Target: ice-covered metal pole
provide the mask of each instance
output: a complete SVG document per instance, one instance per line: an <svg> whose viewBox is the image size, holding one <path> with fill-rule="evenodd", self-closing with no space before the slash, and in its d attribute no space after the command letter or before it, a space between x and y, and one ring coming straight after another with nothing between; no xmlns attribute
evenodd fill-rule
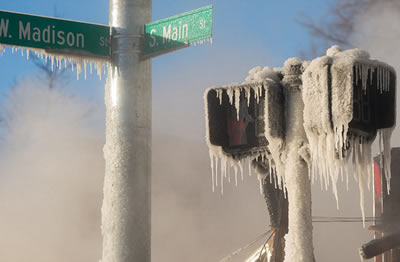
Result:
<svg viewBox="0 0 400 262"><path fill-rule="evenodd" d="M289 205L288 212L288 234L286 235L285 256L285 261L290 262L296 261L299 262L311 262L314 260L313 253L312 230L311 207L311 185L308 174L308 169L306 161L308 157L306 148L307 140L303 125L303 111L304 105L301 90L301 78L303 70L302 61L296 58L292 58L285 62L283 82L286 88L286 150L287 157L285 165L285 176L288 201Z"/></svg>
<svg viewBox="0 0 400 262"><path fill-rule="evenodd" d="M113 29L112 38L112 63L109 69L105 93L106 115L106 144L104 148L105 164L104 198L102 209L102 223L103 247L102 262L130 262L134 261L151 262L151 119L151 60L142 60L144 25L151 22L151 15L152 5L151 0L109 0L109 8L110 25Z"/></svg>

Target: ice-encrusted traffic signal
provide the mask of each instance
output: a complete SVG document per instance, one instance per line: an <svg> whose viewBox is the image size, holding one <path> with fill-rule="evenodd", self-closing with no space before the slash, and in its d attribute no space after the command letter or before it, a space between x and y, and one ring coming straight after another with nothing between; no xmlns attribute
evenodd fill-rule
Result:
<svg viewBox="0 0 400 262"><path fill-rule="evenodd" d="M282 87L280 83L272 80L264 81L236 84L214 88L210 88L206 93L206 110L208 130L208 141L210 145L220 147L226 155L239 160L253 155L254 156L265 153L268 149L268 143L265 132L265 126L276 126L273 130L275 136L281 136L283 127L283 102ZM272 119L271 111L275 111L277 116ZM265 125L265 121L269 121L270 125ZM268 113L264 114L267 109Z"/></svg>
<svg viewBox="0 0 400 262"><path fill-rule="evenodd" d="M394 127L396 118L396 74L393 68L385 63L369 59L369 54L359 49L354 49L341 52L333 47L327 55L313 60L303 74L303 98L305 105L304 115L306 132L310 134L314 132L320 134L333 132L340 143L347 139L346 135L359 137L365 140L374 140L377 130Z"/></svg>
<svg viewBox="0 0 400 262"><path fill-rule="evenodd" d="M384 164L390 166L390 138L396 122L396 73L392 67L380 61L372 60L367 52L359 49L341 51L336 45L328 50L325 56L314 59L306 69L302 76L303 83L304 119L304 128L307 135L309 147L312 179L319 176L326 189L330 183L337 199L336 184L340 177L353 172L358 175L358 182L360 186L360 201L363 208L363 184L372 174L372 168L371 145L378 133L380 138L380 147L383 148ZM390 180L390 171L385 174L388 182Z"/></svg>
<svg viewBox="0 0 400 262"><path fill-rule="evenodd" d="M261 182L271 181L286 192L289 205L288 235L285 239L285 260L294 261L299 257L306 257L309 262L313 260L312 248L311 193L310 178L313 183L318 176L322 187L326 189L330 186L338 201L337 181L351 173L358 177L360 192L360 204L364 218L364 182L372 173L371 145L378 133L384 153L384 166L390 166L390 136L395 125L396 89L396 74L393 68L386 64L375 60L371 60L367 52L359 49L341 51L339 47L335 46L328 50L326 55L315 59L310 62L294 58L288 59L282 68L266 70L257 77L251 77L242 83L208 89L205 94L206 122L206 136L210 153L212 172L212 186L220 184L223 192L224 178L230 179L229 168L233 167L236 175L239 169L243 173L243 159L253 164ZM384 167L386 180L390 181L390 170Z"/></svg>
<svg viewBox="0 0 400 262"><path fill-rule="evenodd" d="M350 133L354 133L362 136L371 137L375 136L378 129L389 128L393 127L395 125L396 117L396 93L396 77L394 69L382 63L376 63L373 65L369 63L358 62L353 65L353 117L349 125Z"/></svg>

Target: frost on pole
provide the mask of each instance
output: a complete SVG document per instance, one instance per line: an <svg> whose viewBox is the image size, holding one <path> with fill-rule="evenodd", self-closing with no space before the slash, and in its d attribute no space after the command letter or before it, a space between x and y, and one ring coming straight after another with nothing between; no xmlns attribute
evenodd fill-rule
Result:
<svg viewBox="0 0 400 262"><path fill-rule="evenodd" d="M371 145L378 133L380 139L379 144L384 153L384 162L389 191L390 171L390 138L395 125L395 97L396 73L392 67L384 63L370 59L370 55L365 51L358 49L342 51L337 45L327 50L327 55L313 60L303 74L304 125L309 144L309 150L311 154L311 161L310 174L313 182L319 174L321 186L327 189L331 182L333 191L337 200L337 181L345 176L347 181L351 169L356 176L357 174L360 190L360 203L364 218L363 201L364 181L368 178L368 186L372 175L372 168Z"/></svg>
<svg viewBox="0 0 400 262"><path fill-rule="evenodd" d="M230 169L233 168L235 182L237 185L238 175L239 170L243 179L243 168L246 161L250 173L252 160L270 161L270 168L275 167L269 148L269 141L276 141L277 145L281 143L283 131L282 87L278 81L279 79L278 73L269 68L255 68L249 72L250 74L245 82L207 89L204 96L206 123L206 137L209 148L211 162L212 176L212 189L219 185L223 193L224 177L230 182ZM281 185L281 179L278 177L278 184Z"/></svg>

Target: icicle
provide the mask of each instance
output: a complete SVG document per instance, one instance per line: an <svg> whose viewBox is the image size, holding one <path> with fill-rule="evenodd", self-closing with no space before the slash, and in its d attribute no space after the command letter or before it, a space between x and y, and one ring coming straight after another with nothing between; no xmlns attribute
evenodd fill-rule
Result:
<svg viewBox="0 0 400 262"><path fill-rule="evenodd" d="M222 174L220 175L221 181L221 194L223 194L223 184L224 178Z"/></svg>
<svg viewBox="0 0 400 262"><path fill-rule="evenodd" d="M390 142L392 133L394 128L388 128L380 130L379 131L383 148L383 165L385 176L387 183L387 190L388 194L390 193L391 167L391 151Z"/></svg>
<svg viewBox="0 0 400 262"><path fill-rule="evenodd" d="M50 60L51 58L51 70L53 73L54 69L54 56L51 56Z"/></svg>
<svg viewBox="0 0 400 262"><path fill-rule="evenodd" d="M241 175L242 182L244 180L244 176L243 167L241 160L239 160L238 163L239 168Z"/></svg>
<svg viewBox="0 0 400 262"><path fill-rule="evenodd" d="M87 69L87 62L88 61L84 60L84 77L86 81L87 77L87 71L86 73Z"/></svg>
<svg viewBox="0 0 400 262"><path fill-rule="evenodd" d="M231 181L231 167L233 166L230 166L227 168L228 178L228 183L232 182ZM231 163L229 164L231 165Z"/></svg>
<svg viewBox="0 0 400 262"><path fill-rule="evenodd" d="M218 187L218 164L219 158L216 157L215 164L215 175L214 173L216 183L216 187Z"/></svg>
<svg viewBox="0 0 400 262"><path fill-rule="evenodd" d="M210 159L211 169L212 173L211 171L212 185L212 192L216 191L215 190L214 175L214 155L210 153Z"/></svg>
<svg viewBox="0 0 400 262"><path fill-rule="evenodd" d="M228 88L226 91L227 94L229 98L229 102L232 106L233 103L233 99L234 91L232 88Z"/></svg>
<svg viewBox="0 0 400 262"><path fill-rule="evenodd" d="M237 172L238 174L237 170L238 171L236 166L234 166L234 171L235 175L234 173L235 177L235 186L238 186L238 176Z"/></svg>
<svg viewBox="0 0 400 262"><path fill-rule="evenodd" d="M217 94L217 98L219 98L220 105L222 105L223 95L223 89L218 89L216 90Z"/></svg>
<svg viewBox="0 0 400 262"><path fill-rule="evenodd" d="M234 89L235 101L235 105L237 117L237 121L239 121L240 113L240 99L241 91L240 89L236 89L235 91Z"/></svg>
<svg viewBox="0 0 400 262"><path fill-rule="evenodd" d="M251 164L252 161L249 157L248 159L248 168L249 176L253 175L252 174L251 169L252 169Z"/></svg>
<svg viewBox="0 0 400 262"><path fill-rule="evenodd" d="M245 89L247 101L247 105L249 108L250 104L251 96L251 91L249 87L246 87Z"/></svg>

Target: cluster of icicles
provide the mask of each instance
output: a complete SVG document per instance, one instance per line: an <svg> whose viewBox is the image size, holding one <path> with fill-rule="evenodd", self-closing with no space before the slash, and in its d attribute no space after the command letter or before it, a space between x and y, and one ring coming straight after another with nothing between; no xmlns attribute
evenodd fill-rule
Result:
<svg viewBox="0 0 400 262"><path fill-rule="evenodd" d="M377 66L373 64L367 65L369 64L360 64L356 63L355 66L355 73L356 81L360 80L361 78L363 92L364 91L365 92L367 88L367 81L369 73L372 75L376 70L377 72L377 87L381 94L384 92L389 92L390 80L391 82L390 75L390 70L386 67L377 67ZM373 78L374 77L370 77L370 84L372 84Z"/></svg>
<svg viewBox="0 0 400 262"><path fill-rule="evenodd" d="M206 42L208 42L212 44L212 37L209 38L200 40L199 40L192 43L194 46L202 44Z"/></svg>
<svg viewBox="0 0 400 262"><path fill-rule="evenodd" d="M207 138L209 150L211 168L212 190L214 192L216 187L220 186L222 194L224 191L224 179L227 179L230 184L232 174L234 177L236 187L238 184L238 175L240 174L242 181L244 178L244 166L248 166L248 173L250 177L252 174L252 163L254 159L263 162L267 161L269 168L269 174L272 174L277 177L274 179L276 187L282 188L283 182L283 176L279 175L275 171L275 167L273 159L267 150L260 150L254 155L238 159L233 159L232 156L226 154L221 147L212 145ZM258 104L265 88L268 87L262 83L270 81L273 82L275 81L267 78L265 81L259 82L247 82L244 84L235 84L214 89L216 91L220 104L222 104L223 93L226 92L230 104L235 106L237 114L237 119L239 119L240 105L240 97L244 94L247 101L247 106L249 106L252 93L252 90L256 102ZM260 191L262 191L262 184L263 180L267 174L260 173L256 171L260 185ZM207 90L204 97L205 105L207 105L207 97L208 90ZM208 115L207 106L206 107L206 125L208 125ZM270 176L271 180L272 182L272 176ZM209 134L207 130L207 136ZM208 126L206 128L208 131Z"/></svg>
<svg viewBox="0 0 400 262"><path fill-rule="evenodd" d="M69 62L71 66L72 71L76 71L77 80L79 77L80 73L84 72L84 77L86 80L87 74L87 70L89 67L89 72L92 73L95 67L98 76L101 80L103 74L106 75L106 69L108 66L108 61L100 59L94 58L85 58L77 56L70 55L54 54L48 54L45 50L32 48L18 47L11 46L12 54L20 50L22 56L26 55L28 61L31 52L35 54L38 57L42 59L46 62L49 60L51 63L51 69L54 70L54 66L60 69L63 67L67 69L67 62ZM3 55L5 51L5 46L0 44L0 55Z"/></svg>
<svg viewBox="0 0 400 262"><path fill-rule="evenodd" d="M337 184L340 178L342 182L346 179L346 186L348 191L349 174L353 174L355 180L358 181L360 193L360 206L363 218L365 217L364 204L364 189L366 180L369 191L370 189L371 179L373 175L371 147L373 140L369 141L361 137L355 137L343 138L343 130L348 128L343 127L336 130L334 135L319 136L311 137L309 145L311 153L311 157L312 161L309 167L309 173L312 183L314 183L318 175L322 189L328 190L331 183L332 190L337 202L337 208L339 208ZM383 129L378 131L379 143L379 150L384 154L380 154L381 158L380 166L384 166L385 177L387 182L387 189L390 190L390 179L391 175L390 170L390 138L393 129ZM334 152L345 152L345 154L333 153Z"/></svg>
<svg viewBox="0 0 400 262"><path fill-rule="evenodd" d="M262 82L255 82L253 83L246 83L245 85L241 84L234 84L230 86L219 88L215 90L217 93L217 98L219 99L220 105L222 105L223 93L225 91L229 99L229 103L232 105L234 101L235 103L235 107L237 114L237 118L239 121L240 100L240 96L243 90L245 92L245 96L247 99L247 106L251 105L250 104L251 94L251 89L252 91L253 89L256 102L259 103L260 97L262 96L263 90L263 86Z"/></svg>

